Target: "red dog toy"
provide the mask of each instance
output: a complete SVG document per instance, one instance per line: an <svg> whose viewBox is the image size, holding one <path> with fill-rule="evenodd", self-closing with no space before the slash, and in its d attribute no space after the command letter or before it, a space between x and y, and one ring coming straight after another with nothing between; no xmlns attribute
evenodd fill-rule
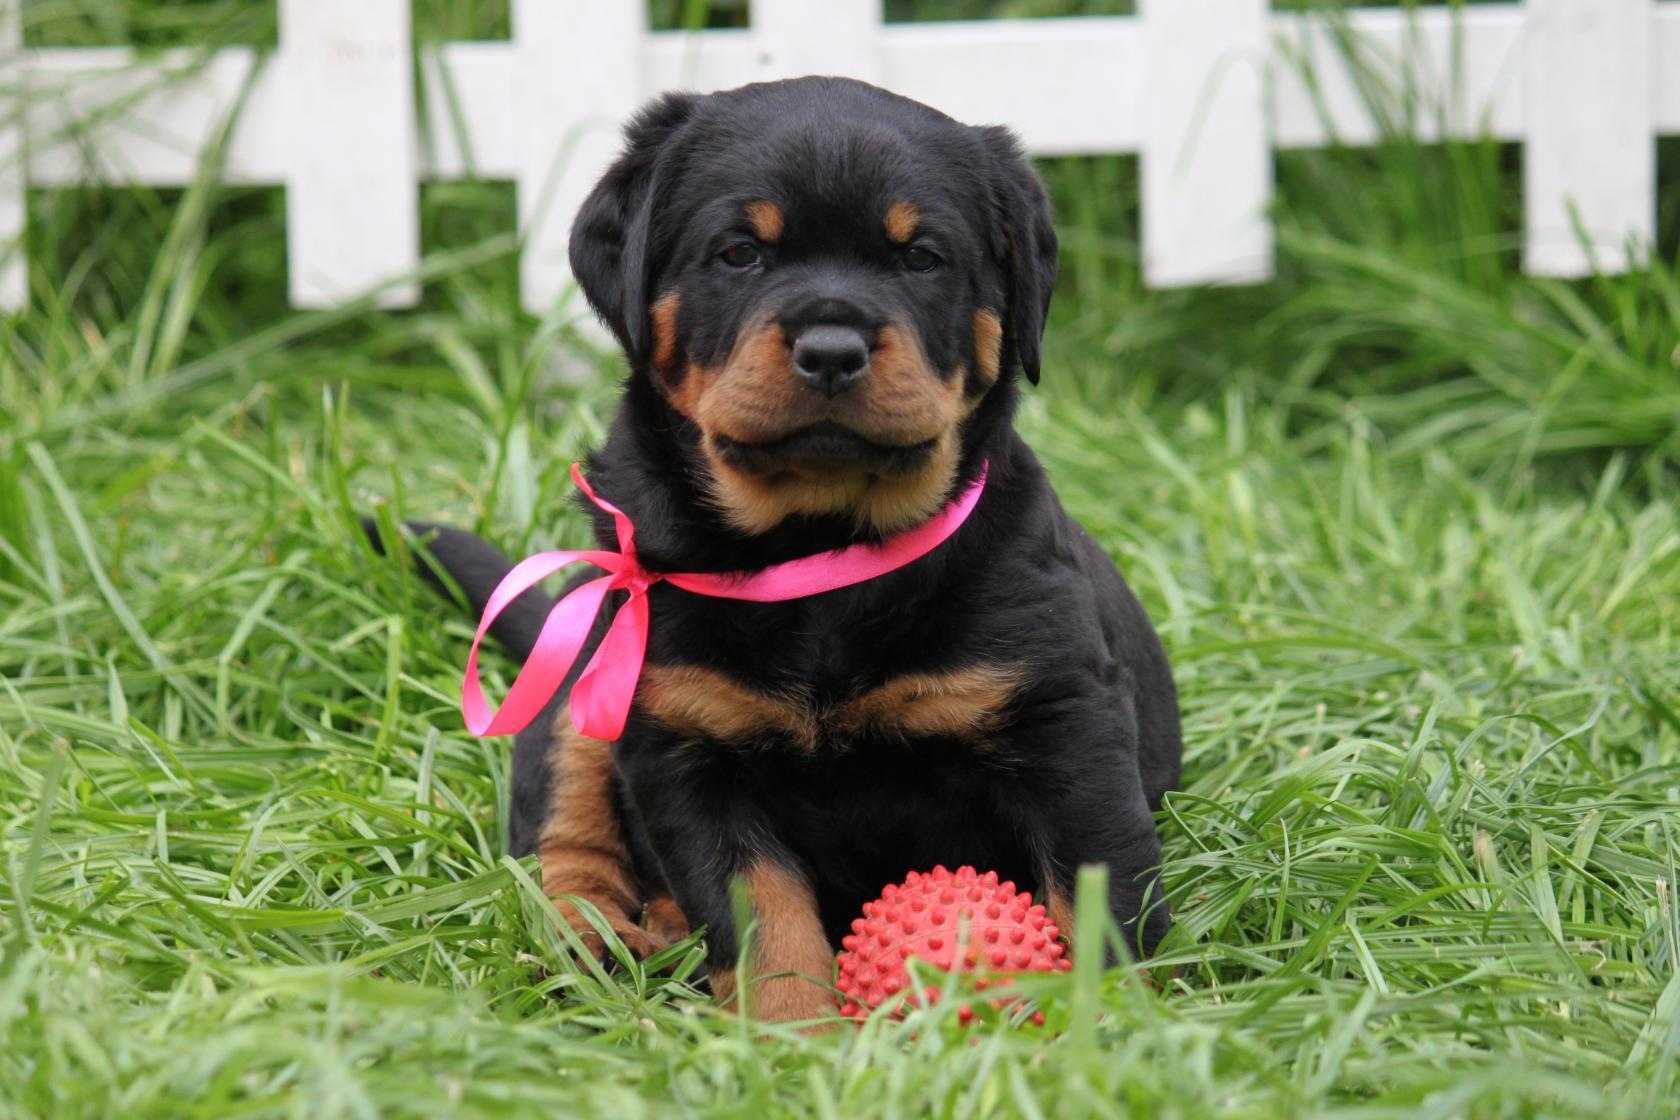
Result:
<svg viewBox="0 0 1680 1120"><path fill-rule="evenodd" d="M847 998L840 1014L856 1018L903 990L910 980L904 963L912 955L946 971L1064 971L1071 967L1055 923L1049 920L1043 904L1034 904L1029 892L1017 892L1013 882L1000 882L995 871L978 876L972 866L962 866L954 873L939 865L930 873L911 872L904 883L886 886L881 898L863 906L863 917L855 920L838 956L838 987ZM967 936L961 961L957 958L964 915L967 919ZM937 998L937 989L929 989L929 998Z"/></svg>

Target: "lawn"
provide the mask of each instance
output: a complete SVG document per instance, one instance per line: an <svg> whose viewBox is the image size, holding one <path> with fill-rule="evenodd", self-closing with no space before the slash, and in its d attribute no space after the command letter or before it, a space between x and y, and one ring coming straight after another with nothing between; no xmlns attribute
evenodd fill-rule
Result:
<svg viewBox="0 0 1680 1120"><path fill-rule="evenodd" d="M1680 1108L1680 506L1680 160L1665 146L1663 236L1649 271L1570 284L1523 278L1516 264L1518 152L1479 142L1426 147L1395 138L1377 149L1282 157L1279 279L1260 288L1148 293L1138 283L1134 165L1116 158L1046 164L1061 216L1065 264L1043 381L1020 418L1069 507L1113 554L1161 627L1183 691L1187 771L1160 818L1177 929L1151 969L1095 967L1023 985L1048 1017L1043 1029L991 1017L961 1028L953 1006L813 1035L754 1027L700 997L696 942L606 971L572 956L528 862L503 856L507 741L470 738L456 708L470 620L366 545L355 515L426 516L477 528L515 552L583 540L565 466L600 438L622 370L576 337L574 303L536 320L517 311L510 191L491 184L426 189L426 303L414 312L285 310L282 199L276 190L82 191L32 197L33 308L0 328L0 1116L1307 1116L1669 1116ZM139 31L171 35L167 4L134 4ZM249 14L220 0L202 6L217 27Z"/></svg>

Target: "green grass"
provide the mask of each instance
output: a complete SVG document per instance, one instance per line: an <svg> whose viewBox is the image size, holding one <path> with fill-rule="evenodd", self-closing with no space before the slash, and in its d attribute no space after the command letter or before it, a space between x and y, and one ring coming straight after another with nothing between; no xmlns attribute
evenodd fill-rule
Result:
<svg viewBox="0 0 1680 1120"><path fill-rule="evenodd" d="M605 973L573 959L528 865L503 858L506 743L468 737L455 707L470 622L364 544L353 512L439 517L488 532L513 551L581 540L564 466L599 438L615 392L610 372L577 380L565 307L539 322L517 312L505 187L455 184L426 190L426 303L411 313L286 311L277 191L85 191L32 198L34 310L0 324L0 1108L4 1116L1450 1116L1674 1116L1680 1097L1680 921L1674 904L1680 836L1680 274L1673 148L1665 150L1664 242L1648 273L1573 285L1526 279L1515 268L1515 153L1490 145L1419 146L1396 140L1373 151L1293 154L1280 161L1280 279L1259 289L1151 294L1138 284L1134 169L1123 159L1050 165L1067 255L1045 380L1020 421L1070 506L1117 558L1162 628L1184 693L1187 780L1161 817L1178 928L1156 971L1086 969L1026 985L1050 1020L1045 1031L990 1021L964 1031L946 1010L813 1036L756 1031L695 995L696 947ZM166 27L168 5L131 4L133 17Z"/></svg>

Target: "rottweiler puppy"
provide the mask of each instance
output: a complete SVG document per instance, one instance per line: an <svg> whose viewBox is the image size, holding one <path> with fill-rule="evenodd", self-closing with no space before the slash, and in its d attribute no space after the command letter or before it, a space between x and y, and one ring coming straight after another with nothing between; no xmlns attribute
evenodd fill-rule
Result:
<svg viewBox="0 0 1680 1120"><path fill-rule="evenodd" d="M987 468L980 504L950 540L909 566L855 586L789 602L759 604L704 597L661 582L652 589L649 653L626 730L616 743L584 738L571 727L562 692L515 742L510 848L538 856L547 893L587 897L638 954L704 924L715 992L731 993L738 948L729 885L745 880L760 923L753 1007L767 1019L831 1015L833 951L864 903L912 869L973 863L1038 892L1065 930L1076 868L1107 864L1112 914L1136 950L1148 955L1170 925L1155 874L1161 852L1151 812L1180 777L1180 724L1170 667L1149 619L1107 556L1063 510L1033 453L1011 427L1021 376L1035 384L1058 253L1045 191L1007 129L966 126L929 107L854 80L809 78L654 100L627 125L625 148L575 218L569 256L577 282L626 353L631 371L607 440L586 464L594 488L632 517L643 564L656 571L742 571L894 534L923 523ZM432 552L479 610L509 561L477 537L427 526ZM527 654L552 599L528 591L494 631L517 657ZM602 548L617 547L607 515L588 505Z"/></svg>

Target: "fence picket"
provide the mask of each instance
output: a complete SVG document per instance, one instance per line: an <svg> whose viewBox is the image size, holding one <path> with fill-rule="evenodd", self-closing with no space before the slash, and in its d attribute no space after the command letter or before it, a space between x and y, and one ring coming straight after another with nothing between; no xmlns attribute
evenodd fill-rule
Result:
<svg viewBox="0 0 1680 1120"><path fill-rule="evenodd" d="M1263 280L1271 275L1273 244L1267 213L1273 182L1272 159L1264 112L1264 69L1269 47L1267 0L1140 0L1139 11L1145 41L1144 58L1149 70L1143 93L1146 102L1141 169L1142 231L1145 280L1157 287Z"/></svg>
<svg viewBox="0 0 1680 1120"><path fill-rule="evenodd" d="M1655 236L1656 182L1653 112L1654 6L1647 0L1529 0L1525 66L1528 123L1524 161L1526 222L1526 267L1532 273L1567 277L1590 275L1596 266L1610 272L1625 271L1643 257ZM1680 68L1680 59L1670 59L1667 65Z"/></svg>
<svg viewBox="0 0 1680 1120"><path fill-rule="evenodd" d="M519 221L524 243L521 261L521 297L525 308L539 314L548 311L569 286L567 248L572 217L620 148L618 126L632 113L641 97L641 47L645 34L645 4L588 0L514 0L512 15L517 56L516 111L526 120L523 160L517 182ZM587 331L594 325L579 304L577 311Z"/></svg>
<svg viewBox="0 0 1680 1120"><path fill-rule="evenodd" d="M416 268L419 260L418 167L408 0L357 0L356 4L322 0L282 0L279 7L290 165L286 177L289 285L292 302L301 307L330 306ZM409 306L419 298L417 285L405 282L380 292L382 306Z"/></svg>
<svg viewBox="0 0 1680 1120"><path fill-rule="evenodd" d="M26 180L23 143L24 131L21 111L0 117L0 309L21 308L27 303L28 271L24 239L26 220ZM21 86L27 76L22 61L21 0L0 0L0 89L13 91L17 99L13 104L21 107L25 101Z"/></svg>

